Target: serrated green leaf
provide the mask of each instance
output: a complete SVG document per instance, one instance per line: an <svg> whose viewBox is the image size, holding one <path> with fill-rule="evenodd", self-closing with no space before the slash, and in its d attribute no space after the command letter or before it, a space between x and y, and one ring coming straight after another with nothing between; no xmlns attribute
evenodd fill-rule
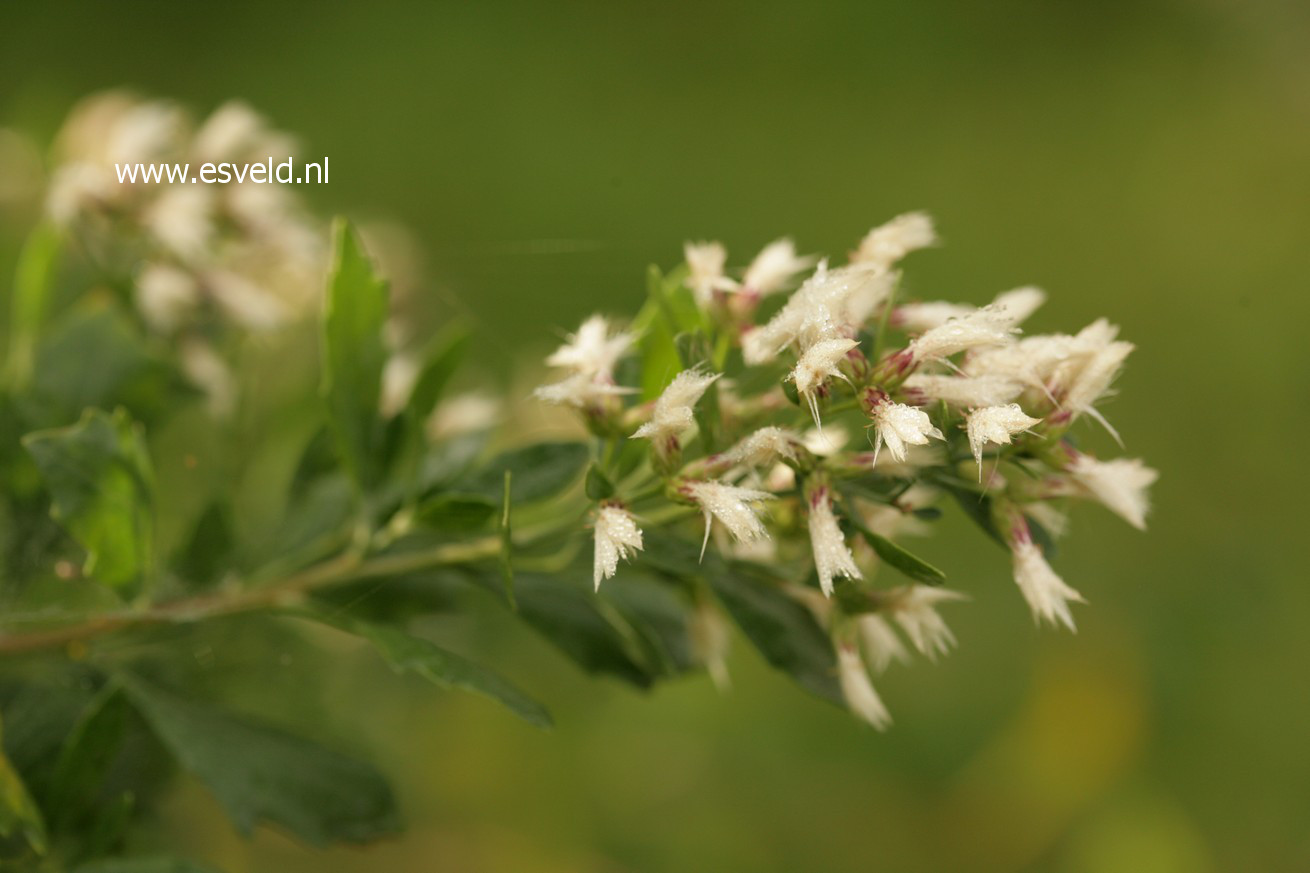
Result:
<svg viewBox="0 0 1310 873"><path fill-rule="evenodd" d="M335 842L362 843L397 832L399 823L391 788L373 767L277 729L252 722L207 704L186 700L128 673L118 677L127 695L160 740L183 767L209 787L239 831L247 836L261 821L282 826L306 842L320 846Z"/></svg>
<svg viewBox="0 0 1310 873"><path fill-rule="evenodd" d="M129 594L139 590L150 569L153 540L153 474L142 435L122 409L110 415L98 410L88 410L75 426L31 433L22 440L43 475L52 499L52 515L87 551L84 573Z"/></svg>
<svg viewBox="0 0 1310 873"><path fill-rule="evenodd" d="M379 414L381 379L387 356L382 333L388 313L387 283L378 277L351 224L339 218L333 231L333 256L322 320L323 394L327 405L329 422L347 470L360 490L367 492L379 482L383 453L384 431Z"/></svg>
<svg viewBox="0 0 1310 873"><path fill-rule="evenodd" d="M356 620L333 618L328 623L368 640L386 661L399 672L411 672L442 688L457 688L484 696L499 703L532 725L543 728L552 727L553 721L548 711L539 703L493 671L483 667L430 641L391 627Z"/></svg>
<svg viewBox="0 0 1310 873"><path fill-rule="evenodd" d="M456 486L457 490L481 495L499 502L503 495L505 474L508 470L512 476L511 501L517 505L555 496L576 482L589 456L588 448L582 443L562 442L544 442L508 451L496 457L483 468Z"/></svg>
<svg viewBox="0 0 1310 873"><path fill-rule="evenodd" d="M19 774L1 748L0 750L0 837L7 839L21 837L35 854L42 855L48 850L48 845L45 825L40 811Z"/></svg>

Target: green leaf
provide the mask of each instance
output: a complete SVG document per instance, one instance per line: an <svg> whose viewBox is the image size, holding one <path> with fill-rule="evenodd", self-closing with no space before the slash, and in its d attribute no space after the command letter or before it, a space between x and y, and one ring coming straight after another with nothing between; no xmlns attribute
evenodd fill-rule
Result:
<svg viewBox="0 0 1310 873"><path fill-rule="evenodd" d="M506 469L504 473L503 488L499 529L500 546L499 551L499 562L506 599L511 608L516 608L513 565L512 512L512 470Z"/></svg>
<svg viewBox="0 0 1310 873"><path fill-rule="evenodd" d="M807 607L781 589L778 580L770 576L762 567L744 562L732 562L709 573L711 587L744 633L772 666L789 674L804 688L814 694L844 707L845 703L838 681L834 650L828 635Z"/></svg>
<svg viewBox="0 0 1310 873"><path fill-rule="evenodd" d="M385 780L372 766L271 727L251 722L209 705L182 699L129 674L119 676L124 689L156 735L183 767L209 787L241 833L249 835L258 822L279 824L306 842L319 846L335 842L362 843L397 832L399 823L393 796Z"/></svg>
<svg viewBox="0 0 1310 873"><path fill-rule="evenodd" d="M444 492L424 501L415 509L415 521L423 525L439 530L458 531L474 530L484 526L496 514L498 507L497 503L481 495Z"/></svg>
<svg viewBox="0 0 1310 873"><path fill-rule="evenodd" d="M661 672L648 664L640 637L620 612L595 595L591 589L591 579L580 574L545 575L519 572L515 579L517 614L549 641L588 672L615 676L643 688L650 687Z"/></svg>
<svg viewBox="0 0 1310 873"><path fill-rule="evenodd" d="M0 837L9 839L20 836L37 855L44 855L48 847L45 825L39 810L22 779L6 755L0 750Z"/></svg>
<svg viewBox="0 0 1310 873"><path fill-rule="evenodd" d="M196 393L182 379L173 365L151 353L142 332L112 301L96 297L82 302L53 323L37 344L30 382L30 402L25 405L31 420L36 426L62 426L74 420L88 407L111 408L123 405L137 418L148 419L169 406L173 397Z"/></svg>
<svg viewBox="0 0 1310 873"><path fill-rule="evenodd" d="M935 475L931 482L951 494L967 517L972 521L992 539L1003 547L1008 548L1006 541L993 520L992 499L974 488L961 485L949 478Z"/></svg>
<svg viewBox="0 0 1310 873"><path fill-rule="evenodd" d="M672 380L682 367L675 338L681 330L666 298L666 288L670 283L655 265L650 265L647 274L648 299L633 322L633 329L639 336L638 345L642 360L642 401L654 400Z"/></svg>
<svg viewBox="0 0 1310 873"><path fill-rule="evenodd" d="M185 582L193 586L207 587L218 581L224 573L232 569L236 536L235 525L230 507L225 502L215 501L210 503L198 520L187 543L179 552L173 563L175 569Z"/></svg>
<svg viewBox="0 0 1310 873"><path fill-rule="evenodd" d="M314 599L333 611L372 621L391 624L402 624L417 617L452 611L457 606L459 594L468 586L467 578L458 570L439 568L380 578L370 578L347 584L322 589L314 594Z"/></svg>
<svg viewBox="0 0 1310 873"><path fill-rule="evenodd" d="M188 860L164 857L146 857L99 860L76 867L73 873L217 873L217 869Z"/></svg>
<svg viewBox="0 0 1310 873"><path fill-rule="evenodd" d="M368 640L391 666L399 672L411 672L442 688L457 688L482 695L501 704L532 725L547 729L554 724L549 712L539 703L497 674L426 639L414 636L397 629L367 622L334 617L326 620L334 626Z"/></svg>
<svg viewBox="0 0 1310 873"><path fill-rule="evenodd" d="M387 285L376 274L352 226L342 218L334 226L333 257L322 321L323 393L328 409L329 422L348 470L357 487L365 493L378 483L383 452L384 432L379 413L381 379L387 356L382 333L388 313Z"/></svg>
<svg viewBox="0 0 1310 873"><path fill-rule="evenodd" d="M415 383L408 406L411 415L421 425L437 407L445 389L464 356L469 340L469 334L462 329L452 331L438 338L428 351Z"/></svg>
<svg viewBox="0 0 1310 873"><path fill-rule="evenodd" d="M588 467L585 480L585 493L589 500L596 501L604 500L613 496L615 492L614 486L597 464L594 463Z"/></svg>
<svg viewBox="0 0 1310 873"><path fill-rule="evenodd" d="M10 333L6 365L6 378L11 388L23 388L32 372L35 346L49 306L50 289L61 244L60 234L53 225L46 223L35 228L25 242L19 257L14 283L9 326Z"/></svg>
<svg viewBox="0 0 1310 873"><path fill-rule="evenodd" d="M645 662L659 675L672 677L682 674L699 666L693 656L687 619L688 604L670 581L626 568L620 575L601 592L601 596L612 604L634 630L645 654Z"/></svg>
<svg viewBox="0 0 1310 873"><path fill-rule="evenodd" d="M463 482L457 484L457 490L481 495L498 502L503 496L505 476L507 470L512 476L511 499L516 505L552 497L562 492L576 481L588 459L589 451L585 444L572 442L543 442L505 452Z"/></svg>
<svg viewBox="0 0 1310 873"><path fill-rule="evenodd" d="M48 792L46 806L55 811L54 824L57 830L77 820L78 816L89 809L119 751L124 738L130 711L124 696L116 686L106 686L88 705L64 743L57 760Z"/></svg>
<svg viewBox="0 0 1310 873"><path fill-rule="evenodd" d="M851 516L851 523L882 560L914 581L933 586L942 585L946 579L945 574L939 569L920 558L889 539L876 533L857 521Z"/></svg>
<svg viewBox="0 0 1310 873"><path fill-rule="evenodd" d="M149 573L153 540L152 496L153 476L144 441L139 429L121 409L110 415L98 410L88 410L75 426L33 433L23 439L44 478L52 499L52 515L87 551L84 573L127 593L135 593Z"/></svg>

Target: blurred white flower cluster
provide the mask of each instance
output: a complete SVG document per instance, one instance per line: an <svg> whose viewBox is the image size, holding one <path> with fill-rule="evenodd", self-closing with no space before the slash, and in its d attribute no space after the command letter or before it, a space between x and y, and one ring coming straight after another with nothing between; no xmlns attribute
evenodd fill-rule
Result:
<svg viewBox="0 0 1310 873"><path fill-rule="evenodd" d="M241 163L295 155L295 143L242 102L228 102L199 122L173 103L139 99L119 91L92 96L74 107L55 140L45 207L49 219L80 245L108 279L124 283L145 325L154 333L177 342L187 376L207 393L216 411L231 407L234 391L228 369L213 343L226 327L249 333L267 331L301 320L316 309L325 269L326 241L322 228L309 218L290 186L250 182L213 185L156 182L120 182L114 165L130 163Z"/></svg>
<svg viewBox="0 0 1310 873"><path fill-rule="evenodd" d="M712 537L726 557L761 562L789 577L785 590L812 610L832 636L839 684L851 709L879 728L891 721L869 678L914 650L933 659L956 642L937 609L964 596L938 586L940 572L895 541L927 530L943 497L954 497L988 533L1009 548L1015 584L1037 621L1075 628L1070 604L1084 602L1047 561L1051 542L1064 531L1068 499L1094 500L1141 529L1156 473L1138 460L1102 460L1075 447L1069 429L1081 419L1093 419L1118 438L1099 410L1132 348L1105 319L1072 334L1025 335L1019 326L1044 303L1045 293L1029 286L1002 293L987 305L899 300L900 261L911 252L938 244L931 219L911 212L870 231L842 266L798 253L790 239L772 243L741 271L729 271L726 248L717 242L687 243L684 266L664 280L630 328L594 315L546 361L564 375L536 392L541 400L578 409L599 447L596 474L614 481L596 501L594 582L598 586L652 542L642 529L697 530L702 552ZM875 571L888 563L913 583L875 585ZM854 444L849 435L863 427L869 445Z"/></svg>

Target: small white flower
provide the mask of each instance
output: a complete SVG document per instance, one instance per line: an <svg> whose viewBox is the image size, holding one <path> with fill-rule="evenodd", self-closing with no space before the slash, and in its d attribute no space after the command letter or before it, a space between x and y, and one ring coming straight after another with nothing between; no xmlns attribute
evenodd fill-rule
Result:
<svg viewBox="0 0 1310 873"><path fill-rule="evenodd" d="M1067 533L1068 525L1068 517L1066 513L1049 502L1032 502L1024 504L1023 509L1024 514L1033 522L1040 525L1047 533L1056 538L1062 537Z"/></svg>
<svg viewBox="0 0 1310 873"><path fill-rule="evenodd" d="M151 263L143 268L137 280L135 302L147 323L155 330L161 333L171 333L178 328L200 303L200 293L195 278L188 272L167 264Z"/></svg>
<svg viewBox="0 0 1310 873"><path fill-rule="evenodd" d="M630 513L619 505L602 505L598 512L594 527L595 550L594 555L594 582L597 591L602 580L615 576L619 560L629 560L632 554L643 549L642 533Z"/></svg>
<svg viewBox="0 0 1310 873"><path fill-rule="evenodd" d="M987 346L1003 345L1012 342L1016 331L1013 318L1003 311L992 306L988 306L930 329L911 341L906 350L914 362L941 360L962 351Z"/></svg>
<svg viewBox="0 0 1310 873"><path fill-rule="evenodd" d="M1158 479L1158 471L1148 467L1139 459L1120 458L1107 461L1102 461L1085 454L1079 454L1068 469L1074 480L1085 492L1138 529L1145 529L1145 516L1149 508L1148 488Z"/></svg>
<svg viewBox="0 0 1310 873"><path fill-rule="evenodd" d="M993 301L991 305L1003 313L1014 324L1022 323L1034 313L1045 303L1047 296L1043 290L1034 286L1023 286L999 294Z"/></svg>
<svg viewBox="0 0 1310 873"><path fill-rule="evenodd" d="M1119 373L1127 357L1134 349L1133 344L1122 341L1113 341L1099 347L1087 355L1084 364L1070 375L1059 394L1062 406L1076 416L1087 413L1100 421L1114 434L1093 406L1104 396Z"/></svg>
<svg viewBox="0 0 1310 873"><path fill-rule="evenodd" d="M908 302L895 308L893 316L893 324L898 328L909 333L920 333L939 326L953 319L963 318L976 311L977 307L971 304L955 303L944 301Z"/></svg>
<svg viewBox="0 0 1310 873"><path fill-rule="evenodd" d="M694 422L693 408L708 388L722 374L710 374L697 369L681 371L656 400L650 420L640 427L631 437L662 440L677 436Z"/></svg>
<svg viewBox="0 0 1310 873"><path fill-rule="evenodd" d="M161 101L132 104L123 111L110 127L103 145L105 161L110 164L119 163L154 162L176 148L186 127L186 117L180 108Z"/></svg>
<svg viewBox="0 0 1310 873"><path fill-rule="evenodd" d="M843 428L831 426L825 429L812 428L806 431L803 436L804 446L810 453L820 457L826 457L838 453L849 442L850 436L849 432Z"/></svg>
<svg viewBox="0 0 1310 873"><path fill-rule="evenodd" d="M633 335L626 332L611 333L611 327L607 319L600 315L593 315L582 324L576 333L568 335L567 341L546 359L547 365L569 369L577 373L607 378L611 377L615 365L635 341Z"/></svg>
<svg viewBox="0 0 1310 873"><path fill-rule="evenodd" d="M909 332L923 332L940 326L953 319L962 319L978 311L978 307L969 304L940 301L929 301L905 304L897 308L893 315L895 325L902 330ZM991 302L990 307L1007 318L1013 324L1021 323L1034 313L1045 302L1046 294L1040 289L1029 285L1001 293Z"/></svg>
<svg viewBox="0 0 1310 873"><path fill-rule="evenodd" d="M722 613L707 601L701 599L688 616L688 638L694 660L705 666L716 688L722 692L731 686L726 660L730 648L731 634Z"/></svg>
<svg viewBox="0 0 1310 873"><path fill-rule="evenodd" d="M290 314L282 302L259 285L242 275L228 270L216 270L205 275L205 282L214 299L225 314L238 324L252 331L266 331L275 329L285 324Z"/></svg>
<svg viewBox="0 0 1310 873"><path fill-rule="evenodd" d="M837 647L838 675L840 687L848 706L853 713L878 730L886 730L892 722L890 714L872 685L862 660L855 646L842 644Z"/></svg>
<svg viewBox="0 0 1310 873"><path fill-rule="evenodd" d="M866 659L873 670L879 673L884 672L892 661L909 662L909 652L886 619L875 613L866 613L859 617L857 624Z"/></svg>
<svg viewBox="0 0 1310 873"><path fill-rule="evenodd" d="M741 440L725 453L731 463L752 467L765 467L781 459L795 460L797 455L797 447L800 443L800 437L793 432L774 426L760 428Z"/></svg>
<svg viewBox="0 0 1310 873"><path fill-rule="evenodd" d="M229 161L250 158L261 160L270 157L288 157L296 152L295 142L286 135L272 130L265 119L248 105L238 100L232 100L221 105L211 113L196 133L190 146L197 159L210 162Z"/></svg>
<svg viewBox="0 0 1310 873"><path fill-rule="evenodd" d="M857 331L889 296L895 276L878 267L857 264L830 270L823 261L816 270L788 300L769 322L746 333L743 337L743 358L747 364L756 365L772 360L786 347L796 345L802 351L820 341L844 337Z"/></svg>
<svg viewBox="0 0 1310 873"><path fill-rule="evenodd" d="M889 267L911 252L936 245L938 241L931 217L925 212L912 212L900 215L873 229L864 237L852 258L852 262L873 264L883 267Z"/></svg>
<svg viewBox="0 0 1310 873"><path fill-rule="evenodd" d="M1024 391L1024 383L1005 376L990 374L975 376L954 376L916 372L910 375L903 384L906 390L921 396L925 400L940 401L952 406L964 408L994 406L1010 403Z"/></svg>
<svg viewBox="0 0 1310 873"><path fill-rule="evenodd" d="M810 410L817 426L820 425L817 393L830 377L846 378L840 373L838 366L850 350L858 346L858 341L852 339L838 338L820 341L810 346L800 358L791 375L800 397L804 399Z"/></svg>
<svg viewBox="0 0 1310 873"><path fill-rule="evenodd" d="M737 290L737 284L723 273L727 255L724 246L718 242L704 242L696 243L686 242L684 246L684 255L689 271L687 283L698 303L703 307L711 304L715 291L730 292Z"/></svg>
<svg viewBox="0 0 1310 873"><path fill-rule="evenodd" d="M116 184L101 166L80 162L65 165L56 169L52 177L46 197L46 211L54 222L61 227L66 227L84 213L110 201L116 193Z"/></svg>
<svg viewBox="0 0 1310 873"><path fill-rule="evenodd" d="M808 525L815 565L821 589L826 596L831 596L833 589L833 578L840 576L853 579L863 579L862 574L856 564L833 512L829 493L827 487L818 487L809 497Z"/></svg>
<svg viewBox="0 0 1310 873"><path fill-rule="evenodd" d="M772 498L771 493L732 486L715 480L702 480L683 483L682 488L685 494L701 508L706 522L705 537L702 547L702 556L707 543L713 518L717 518L728 530L736 540L747 542L768 537L767 530L751 505Z"/></svg>
<svg viewBox="0 0 1310 873"><path fill-rule="evenodd" d="M419 359L411 353L401 352L390 356L386 362L383 371L379 409L384 418L392 418L404 410L410 399L421 369Z"/></svg>
<svg viewBox="0 0 1310 873"><path fill-rule="evenodd" d="M747 268L742 281L742 288L762 297L781 291L796 274L811 267L817 259L811 256L798 256L793 241L785 238L774 241L760 251Z"/></svg>
<svg viewBox="0 0 1310 873"><path fill-rule="evenodd" d="M973 410L967 415L967 434L971 449L979 468L979 476L981 480L982 453L986 444L992 443L999 445L1010 444L1012 435L1027 430L1042 420L1025 415L1019 404L1011 403L1004 405L988 406Z"/></svg>
<svg viewBox="0 0 1310 873"><path fill-rule="evenodd" d="M944 441L943 433L933 425L927 413L914 407L885 400L875 406L872 412L876 435L874 464L884 443L895 461L905 462L907 454L907 445L927 445L930 437Z"/></svg>
<svg viewBox="0 0 1310 873"><path fill-rule="evenodd" d="M938 654L946 654L956 643L954 636L937 611L937 606L942 603L967 599L965 595L951 590L922 585L913 585L901 589L895 593L891 609L893 617L919 652L934 661Z"/></svg>
<svg viewBox="0 0 1310 873"><path fill-rule="evenodd" d="M441 442L460 435L487 430L495 426L502 416L503 405L501 400L489 394L473 391L453 396L440 402L425 424L425 434L431 442Z"/></svg>
<svg viewBox="0 0 1310 873"><path fill-rule="evenodd" d="M583 373L578 373L559 382L541 386L533 391L534 396L545 402L557 405L563 405L581 409L593 408L601 405L609 398L632 393L632 389L624 388Z"/></svg>
<svg viewBox="0 0 1310 873"><path fill-rule="evenodd" d="M178 257L190 263L202 258L210 247L214 232L214 199L206 186L173 185L169 187L147 207L142 217L142 221L151 234Z"/></svg>
<svg viewBox="0 0 1310 873"><path fill-rule="evenodd" d="M1069 606L1070 601L1082 603L1086 602L1080 593L1068 586L1054 571L1047 562L1040 547L1031 541L1026 534L1012 542L1013 570L1016 583L1027 601L1037 621L1044 620L1052 624L1062 623L1071 631L1076 630Z"/></svg>
<svg viewBox="0 0 1310 873"><path fill-rule="evenodd" d="M182 369L188 380L206 395L207 407L211 415L221 419L229 417L235 410L238 396L236 379L230 368L209 343L198 339L188 339L183 342L181 349L181 359Z"/></svg>
<svg viewBox="0 0 1310 873"><path fill-rule="evenodd" d="M1055 334L1026 337L1013 344L977 350L965 358L962 369L967 376L979 378L986 377L1009 379L1027 386L1045 390L1057 370L1075 356L1074 338L1067 335Z"/></svg>

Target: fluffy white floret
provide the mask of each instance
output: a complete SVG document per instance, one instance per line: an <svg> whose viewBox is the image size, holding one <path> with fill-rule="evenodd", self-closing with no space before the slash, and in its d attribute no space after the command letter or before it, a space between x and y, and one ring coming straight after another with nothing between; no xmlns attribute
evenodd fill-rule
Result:
<svg viewBox="0 0 1310 873"><path fill-rule="evenodd" d="M989 443L999 445L1010 444L1013 435L1024 431L1039 423L1040 419L1026 415L1018 404L1010 403L1003 405L989 406L976 409L967 414L967 434L971 449L976 461L980 466L980 478L983 448Z"/></svg>
<svg viewBox="0 0 1310 873"><path fill-rule="evenodd" d="M927 413L917 408L903 404L886 401L875 407L872 414L876 435L874 464L883 444L896 462L905 462L908 445L927 445L929 438L944 439L942 432L933 425Z"/></svg>
<svg viewBox="0 0 1310 873"><path fill-rule="evenodd" d="M594 584L598 591L602 579L614 577L620 559L629 559L633 553L643 549L642 533L631 514L624 508L614 505L606 505L599 509L594 527Z"/></svg>
<svg viewBox="0 0 1310 873"><path fill-rule="evenodd" d="M857 716L878 730L886 730L891 724L892 720L889 712L874 688L855 645L840 645L837 649L838 673L839 684L848 707Z"/></svg>
<svg viewBox="0 0 1310 873"><path fill-rule="evenodd" d="M724 270L727 254L723 245L718 242L686 242L684 246L684 255L689 271L687 283L699 305L706 306L713 301L714 292L719 291L729 292L736 290L737 284L725 275Z"/></svg>
<svg viewBox="0 0 1310 873"><path fill-rule="evenodd" d="M687 496L699 506L704 514L706 525L702 553L707 542L713 520L718 519L736 540L747 542L768 537L768 532L752 506L773 496L767 492L739 487L712 480L703 480L685 483L682 487Z"/></svg>
<svg viewBox="0 0 1310 873"><path fill-rule="evenodd" d="M721 374L712 374L696 369L681 371L656 400L651 419L640 427L632 436L636 438L656 439L678 435L694 422L693 408L711 384L719 378Z"/></svg>
<svg viewBox="0 0 1310 873"><path fill-rule="evenodd" d="M1149 507L1148 489L1159 477L1158 471L1148 467L1139 459L1120 458L1107 461L1102 461L1081 453L1070 466L1069 471L1074 480L1085 492L1138 529L1145 529L1145 517Z"/></svg>
<svg viewBox="0 0 1310 873"><path fill-rule="evenodd" d="M882 267L889 267L913 251L937 245L938 239L931 217L926 212L911 212L900 215L873 229L863 238L852 258L852 262L878 265Z"/></svg>
<svg viewBox="0 0 1310 873"><path fill-rule="evenodd" d="M839 576L854 579L863 578L834 515L827 489L823 488L815 492L809 502L808 525L815 565L821 589L826 596L831 596L833 589L833 579Z"/></svg>
<svg viewBox="0 0 1310 873"><path fill-rule="evenodd" d="M1012 545L1013 569L1015 581L1032 610L1035 620L1053 624L1062 623L1071 631L1077 630L1069 606L1070 602L1086 603L1080 593L1070 587L1055 573L1046 560L1040 547L1027 539Z"/></svg>
<svg viewBox="0 0 1310 873"><path fill-rule="evenodd" d="M792 240L784 238L774 241L760 251L747 268L742 280L742 287L763 297L783 290L793 277L814 265L817 259L812 256L799 256Z"/></svg>
<svg viewBox="0 0 1310 873"><path fill-rule="evenodd" d="M611 332L610 322L602 315L593 315L584 322L575 333L568 335L567 341L546 359L546 363L551 366L565 368L581 374L609 377L618 361L632 345L634 338L632 334L625 332Z"/></svg>

